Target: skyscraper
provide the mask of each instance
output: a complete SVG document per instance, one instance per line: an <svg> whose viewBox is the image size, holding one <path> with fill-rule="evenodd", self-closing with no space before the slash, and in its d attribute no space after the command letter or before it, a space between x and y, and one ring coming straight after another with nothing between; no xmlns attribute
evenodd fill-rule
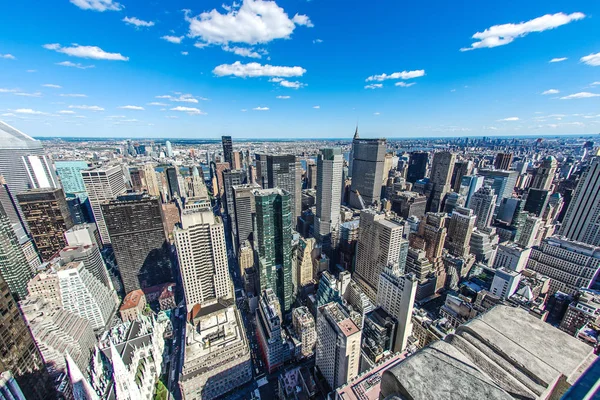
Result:
<svg viewBox="0 0 600 400"><path fill-rule="evenodd" d="M409 162L407 170L407 182L414 183L418 180L422 179L426 177L428 161L428 156L429 156L427 152L411 152Z"/></svg>
<svg viewBox="0 0 600 400"><path fill-rule="evenodd" d="M308 357L313 354L316 341L316 336L315 321L312 315L309 311L308 308L303 306L303 307L294 308L292 314L292 324L295 335L302 345L301 351L303 356Z"/></svg>
<svg viewBox="0 0 600 400"><path fill-rule="evenodd" d="M317 161L317 196L315 222L314 230L316 238L322 243L326 253L331 249L331 231L338 228L340 219L341 187L340 183L342 179L343 160L343 156L340 148L326 148L320 150Z"/></svg>
<svg viewBox="0 0 600 400"><path fill-rule="evenodd" d="M228 170L223 172L223 178L225 197L225 210L231 222L235 220L235 207L234 202L235 202L233 190L233 185L240 185L246 183L246 174L241 170Z"/></svg>
<svg viewBox="0 0 600 400"><path fill-rule="evenodd" d="M297 292L303 287L313 282L313 263L312 254L315 247L315 238L306 238L300 237L297 250L296 269L296 277L295 281L297 286Z"/></svg>
<svg viewBox="0 0 600 400"><path fill-rule="evenodd" d="M81 171L89 199L100 237L103 245L110 245L110 238L102 212L101 202L114 199L118 195L125 192L126 188L122 170L119 166L104 166Z"/></svg>
<svg viewBox="0 0 600 400"><path fill-rule="evenodd" d="M451 181L451 186L455 193L459 193L463 177L471 175L473 168L473 162L470 160L464 160L460 161L456 161L453 171Z"/></svg>
<svg viewBox="0 0 600 400"><path fill-rule="evenodd" d="M513 154L511 153L498 153L496 156L494 163L494 168L498 170L509 170L511 164L513 159Z"/></svg>
<svg viewBox="0 0 600 400"><path fill-rule="evenodd" d="M333 390L353 379L359 372L361 339L362 331L350 318L348 314L339 303L332 302L318 308L317 317L317 324L316 359L315 364L331 388Z"/></svg>
<svg viewBox="0 0 600 400"><path fill-rule="evenodd" d="M353 150L352 175L354 178L351 183L350 205L355 208L362 209L363 207L358 195L360 194L365 206L380 202L384 165L386 150L386 139L361 139L356 136L353 142Z"/></svg>
<svg viewBox="0 0 600 400"><path fill-rule="evenodd" d="M293 286L292 253L291 249L292 241L292 225L291 196L287 191L280 189L263 189L254 191L256 214L255 246L258 252L259 260L258 268L261 291L268 288L273 289L280 301L284 313L290 311L293 300Z"/></svg>
<svg viewBox="0 0 600 400"><path fill-rule="evenodd" d="M442 208L442 204L446 193L451 190L450 186L451 178L455 163L456 155L450 152L435 152L433 159L429 184L430 188L429 193L429 204L428 211L433 212L439 212Z"/></svg>
<svg viewBox="0 0 600 400"><path fill-rule="evenodd" d="M253 191L260 188L260 186L256 184L246 184L242 185L232 185L233 196L234 214L235 217L232 221L232 225L234 230L236 251L245 241L252 239L254 227L255 211L255 201Z"/></svg>
<svg viewBox="0 0 600 400"><path fill-rule="evenodd" d="M223 223L221 219L213 214L208 202L194 204L187 204L181 215L181 225L175 227L174 234L180 270L187 307L189 312L194 305L210 303L222 298L233 298L231 279L229 275L227 253Z"/></svg>
<svg viewBox="0 0 600 400"><path fill-rule="evenodd" d="M172 145L170 141L166 141L165 144L166 149L166 153L167 157L173 157L173 154Z"/></svg>
<svg viewBox="0 0 600 400"><path fill-rule="evenodd" d="M62 189L31 189L17 195L20 207L29 227L34 241L42 259L46 262L65 246L64 233L74 225Z"/></svg>
<svg viewBox="0 0 600 400"><path fill-rule="evenodd" d="M86 191L82 176L81 171L89 168L88 161L76 160L74 161L55 161L55 167L61 183L65 195L70 195L87 198Z"/></svg>
<svg viewBox="0 0 600 400"><path fill-rule="evenodd" d="M477 174L484 177L484 183L485 183L492 187L497 197L496 200L496 206L500 205L502 198L511 198L515 187L518 174L516 171L481 169Z"/></svg>
<svg viewBox="0 0 600 400"><path fill-rule="evenodd" d="M260 302L256 316L256 323L257 337L266 366L269 373L273 372L284 363L284 346L287 345L283 338L282 331L282 316L279 302L277 297L272 289L266 289L261 293Z"/></svg>
<svg viewBox="0 0 600 400"><path fill-rule="evenodd" d="M160 202L158 198L140 194L119 195L116 200L107 201L102 204L102 210L110 237L124 288L126 293L138 289L172 281L172 274L168 251L165 247L166 240L162 222Z"/></svg>
<svg viewBox="0 0 600 400"><path fill-rule="evenodd" d="M267 160L268 188L279 188L288 192L290 197L290 203L292 215L292 223L295 227L297 217L301 215L302 210L301 193L302 184L301 180L302 168L300 163L294 155L289 154L287 155L268 155Z"/></svg>
<svg viewBox="0 0 600 400"><path fill-rule="evenodd" d="M310 158L307 162L306 175L307 189L317 189L318 181L318 168L316 163L311 159Z"/></svg>
<svg viewBox="0 0 600 400"><path fill-rule="evenodd" d="M411 273L403 275L399 273L390 267L386 267L382 272L380 276L377 293L377 302L384 310L395 318L398 324L393 349L394 352L402 352L406 347L408 338L412 332L412 313L418 282L416 276Z"/></svg>
<svg viewBox="0 0 600 400"><path fill-rule="evenodd" d="M448 235L446 241L446 246L451 254L458 257L464 257L468 256L470 247L470 241L475 225L477 217L471 209L460 207L456 207L451 214L448 226Z"/></svg>
<svg viewBox="0 0 600 400"><path fill-rule="evenodd" d="M27 284L33 275L33 272L19 243L19 241L12 228L9 220L3 209L2 204L0 204L0 272L2 285L7 285L10 292L18 299L24 298L27 294Z"/></svg>
<svg viewBox="0 0 600 400"><path fill-rule="evenodd" d="M144 177L146 182L146 186L148 190L148 194L152 196L160 196L160 192L158 184L158 181L154 167L154 164L148 163L144 165L143 169L144 173Z"/></svg>
<svg viewBox="0 0 600 400"><path fill-rule="evenodd" d="M184 197L182 189L179 184L179 174L176 167L168 167L165 171L169 192L170 198L173 199L176 197L180 198Z"/></svg>
<svg viewBox="0 0 600 400"><path fill-rule="evenodd" d="M0 276L0 321L0 346L3 350L0 354L0 371L11 371L22 390L27 400L44 400L51 396L51 391L48 376L41 356L38 349L14 299L11 294L9 288L4 279Z"/></svg>
<svg viewBox="0 0 600 400"><path fill-rule="evenodd" d="M190 197L209 199L208 190L205 183L203 174L201 168L194 166L192 169L191 178L192 182L191 183L192 188L191 192L192 192Z"/></svg>
<svg viewBox="0 0 600 400"><path fill-rule="evenodd" d="M497 197L496 195L490 186L485 185L476 192L471 198L469 204L469 208L472 209L477 217L476 227L481 230L485 229L489 227L492 219Z"/></svg>
<svg viewBox="0 0 600 400"><path fill-rule="evenodd" d="M224 159L224 162L229 163L229 164L233 169L233 150L232 137L230 136L222 136L222 143Z"/></svg>
<svg viewBox="0 0 600 400"><path fill-rule="evenodd" d="M386 219L385 214L374 211L369 209L361 210L356 256L355 273L358 283L373 302L376 298L376 293L380 275L383 269L390 264L398 264L400 253L400 242L403 235L404 227L397 222Z"/></svg>
<svg viewBox="0 0 600 400"><path fill-rule="evenodd" d="M552 156L549 156L543 159L540 165L536 170L531 186L531 188L543 190L548 190L551 188L552 184L558 165L556 158Z"/></svg>
<svg viewBox="0 0 600 400"><path fill-rule="evenodd" d="M569 204L562 226L561 234L572 240L581 242L596 246L600 246L600 156L596 156L592 160L582 175L580 179L574 195Z"/></svg>

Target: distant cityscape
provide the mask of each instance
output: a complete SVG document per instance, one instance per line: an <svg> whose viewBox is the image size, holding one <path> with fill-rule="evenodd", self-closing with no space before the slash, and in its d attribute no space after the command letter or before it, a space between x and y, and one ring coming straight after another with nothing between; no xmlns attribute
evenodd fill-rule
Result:
<svg viewBox="0 0 600 400"><path fill-rule="evenodd" d="M240 139L225 135L219 139L35 138L0 120L0 398L36 400L158 399L209 400L217 399L346 400L413 399L598 399L600 335L600 143L597 135L370 139L358 125L343 139Z"/></svg>

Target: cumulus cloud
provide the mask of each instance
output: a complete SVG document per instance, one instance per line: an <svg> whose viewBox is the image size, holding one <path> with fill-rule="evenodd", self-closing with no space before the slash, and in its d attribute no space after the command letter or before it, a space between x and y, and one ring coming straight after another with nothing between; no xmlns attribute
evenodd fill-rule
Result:
<svg viewBox="0 0 600 400"><path fill-rule="evenodd" d="M567 96L561 97L562 100L579 99L586 98L599 97L600 95L600 94L593 93L587 92L581 92L573 94Z"/></svg>
<svg viewBox="0 0 600 400"><path fill-rule="evenodd" d="M0 54L0 58L3 59L9 59L14 60L17 58L14 55L10 54Z"/></svg>
<svg viewBox="0 0 600 400"><path fill-rule="evenodd" d="M69 115L77 114L74 111L70 110L62 110L58 112L58 114Z"/></svg>
<svg viewBox="0 0 600 400"><path fill-rule="evenodd" d="M414 71L409 71L395 72L389 75L384 73L379 75L375 75L369 76L366 80L367 82L374 81L381 81L393 79L401 79L405 80L425 76L425 70L412 70Z"/></svg>
<svg viewBox="0 0 600 400"><path fill-rule="evenodd" d="M498 121L502 122L503 121L511 122L514 121L519 121L519 117L510 117L498 120Z"/></svg>
<svg viewBox="0 0 600 400"><path fill-rule="evenodd" d="M288 88L297 89L298 89L303 87L307 85L303 83L298 81L289 81L282 78L274 77L276 78L273 78L269 79L270 82L277 83L281 86Z"/></svg>
<svg viewBox="0 0 600 400"><path fill-rule="evenodd" d="M318 38L312 41L314 42L312 43L317 44L322 43L323 41L323 40Z"/></svg>
<svg viewBox="0 0 600 400"><path fill-rule="evenodd" d="M146 21L139 19L135 17L126 17L121 20L127 24L132 25L136 27L151 27L155 25L156 24L152 21Z"/></svg>
<svg viewBox="0 0 600 400"><path fill-rule="evenodd" d="M314 109L320 109L320 106L318 105L311 107Z"/></svg>
<svg viewBox="0 0 600 400"><path fill-rule="evenodd" d="M47 44L43 46L44 48L75 57L101 60L124 61L128 61L129 58L119 53L109 53L96 46L82 46L74 43L71 47L63 47L59 44L55 43L53 44Z"/></svg>
<svg viewBox="0 0 600 400"><path fill-rule="evenodd" d="M58 63L56 65L67 67L71 67L80 69L84 69L95 68L95 66L93 65L83 65L80 63L74 63L69 61L66 61Z"/></svg>
<svg viewBox="0 0 600 400"><path fill-rule="evenodd" d="M593 66L600 66L600 53L592 53L591 55L585 56L580 59L580 61L588 65Z"/></svg>
<svg viewBox="0 0 600 400"><path fill-rule="evenodd" d="M415 82L408 83L404 82L400 81L402 82L397 82L396 81L395 86L404 87L408 87L412 86L416 84Z"/></svg>
<svg viewBox="0 0 600 400"><path fill-rule="evenodd" d="M560 93L560 91L556 89L551 89L547 90L543 92L542 91L542 95L549 95L556 94Z"/></svg>
<svg viewBox="0 0 600 400"><path fill-rule="evenodd" d="M103 108L99 106L79 105L71 105L67 108L76 109L78 109L92 111L104 111L104 108Z"/></svg>
<svg viewBox="0 0 600 400"><path fill-rule="evenodd" d="M472 38L476 40L470 47L460 49L460 51L467 51L482 48L491 48L506 45L512 42L517 38L525 36L530 33L537 32L541 32L559 27L578 20L585 18L584 14L580 12L566 14L562 13L549 14L527 21L521 22L516 24L512 23L491 26L483 31L475 33Z"/></svg>
<svg viewBox="0 0 600 400"><path fill-rule="evenodd" d="M156 102L150 102L152 103L148 103L148 105L153 106L167 106L167 104L166 103Z"/></svg>
<svg viewBox="0 0 600 400"><path fill-rule="evenodd" d="M379 83L375 83L377 84L369 84L364 86L365 89L378 89L383 87L383 84Z"/></svg>
<svg viewBox="0 0 600 400"><path fill-rule="evenodd" d="M121 109L132 110L140 111L145 110L144 108L140 106L130 105L127 105L123 106L117 107Z"/></svg>
<svg viewBox="0 0 600 400"><path fill-rule="evenodd" d="M190 115L203 115L207 114L203 112L200 109L192 107L188 107L179 106L169 109L172 111L184 112Z"/></svg>
<svg viewBox="0 0 600 400"><path fill-rule="evenodd" d="M288 96L280 95L281 96L276 96L277 99L290 99L291 97L292 96Z"/></svg>
<svg viewBox="0 0 600 400"><path fill-rule="evenodd" d="M182 51L181 54L185 56L187 56L189 53L186 51Z"/></svg>
<svg viewBox="0 0 600 400"><path fill-rule="evenodd" d="M267 111L270 109L267 107L256 107L254 108L253 109L253 110L258 111ZM243 109L242 111L244 111Z"/></svg>
<svg viewBox="0 0 600 400"><path fill-rule="evenodd" d="M553 63L562 62L567 60L569 58L565 57L560 57L562 58L553 58L548 62Z"/></svg>
<svg viewBox="0 0 600 400"><path fill-rule="evenodd" d="M215 9L208 12L204 12L195 17L189 17L189 11L186 15L186 19L189 24L189 37L198 38L204 43L211 44L243 43L250 44L267 43L276 39L285 39L290 37L298 24L309 27L313 26L308 16L297 14L290 19L287 13L273 1L257 0L244 0L240 7L231 7L224 9L228 12L224 15Z"/></svg>
<svg viewBox="0 0 600 400"><path fill-rule="evenodd" d="M185 94L178 92L174 92L175 96L171 95L166 95L156 96L157 99L167 99L173 102L199 103L198 99L199 100L204 100L204 101L208 100L207 98L199 97L194 96L190 94Z"/></svg>
<svg viewBox="0 0 600 400"><path fill-rule="evenodd" d="M97 11L101 12L109 10L114 11L120 11L123 7L122 5L112 0L70 0L71 3L82 9L86 10L90 10Z"/></svg>
<svg viewBox="0 0 600 400"><path fill-rule="evenodd" d="M27 108L23 108L14 110L13 109L14 113L20 114L37 115L48 115L48 113L35 110Z"/></svg>
<svg viewBox="0 0 600 400"><path fill-rule="evenodd" d="M165 40L171 43L178 44L180 44L182 41L184 37L185 36L178 36L168 35L164 35L166 36L162 36L161 39Z"/></svg>
<svg viewBox="0 0 600 400"><path fill-rule="evenodd" d="M249 77L295 77L304 75L306 71L304 68L297 66L292 67L282 66L262 65L256 62L245 64L238 61L232 64L223 64L218 66L213 69L213 73L218 76L233 76L246 78Z"/></svg>
<svg viewBox="0 0 600 400"><path fill-rule="evenodd" d="M600 81L596 81L592 83L591 82L591 86L596 86L600 85Z"/></svg>
<svg viewBox="0 0 600 400"><path fill-rule="evenodd" d="M237 55L244 57L255 58L260 59L264 55L268 54L267 50L262 49L258 49L256 52L253 48L233 47L229 47L227 44L221 47L224 51L231 52Z"/></svg>
<svg viewBox="0 0 600 400"><path fill-rule="evenodd" d="M43 87L59 89L62 88L60 85L52 84L44 84L42 85Z"/></svg>

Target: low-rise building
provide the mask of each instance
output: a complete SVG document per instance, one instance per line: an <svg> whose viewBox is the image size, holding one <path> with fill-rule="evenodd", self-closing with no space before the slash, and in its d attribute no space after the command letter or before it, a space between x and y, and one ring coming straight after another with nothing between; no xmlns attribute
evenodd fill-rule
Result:
<svg viewBox="0 0 600 400"><path fill-rule="evenodd" d="M142 290L138 289L131 292L127 294L122 303L119 309L120 316L123 321L132 321L138 318L143 312L145 308L146 304L146 299Z"/></svg>
<svg viewBox="0 0 600 400"><path fill-rule="evenodd" d="M295 336L301 343L301 352L304 357L308 357L314 354L314 349L316 341L316 336L315 321L312 315L306 306L293 309L292 314L292 324Z"/></svg>

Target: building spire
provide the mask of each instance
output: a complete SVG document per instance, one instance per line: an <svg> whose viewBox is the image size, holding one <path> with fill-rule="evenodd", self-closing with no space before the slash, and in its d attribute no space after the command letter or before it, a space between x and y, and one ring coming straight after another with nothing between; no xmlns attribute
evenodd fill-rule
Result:
<svg viewBox="0 0 600 400"><path fill-rule="evenodd" d="M357 122L356 128L353 139L359 139L358 127L358 123Z"/></svg>

